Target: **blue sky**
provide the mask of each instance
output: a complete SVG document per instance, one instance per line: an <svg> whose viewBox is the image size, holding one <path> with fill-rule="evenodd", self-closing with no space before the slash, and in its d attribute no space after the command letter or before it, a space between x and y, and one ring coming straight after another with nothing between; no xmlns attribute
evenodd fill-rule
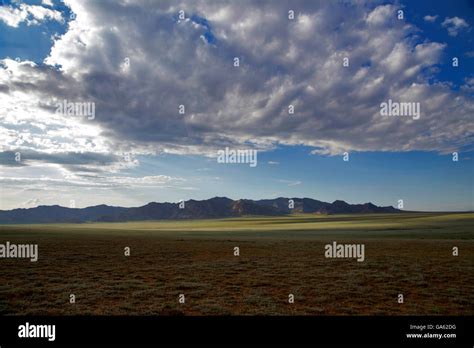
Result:
<svg viewBox="0 0 474 348"><path fill-rule="evenodd" d="M153 201L173 201L224 196L235 198L309 197L331 202L339 198L348 202L396 206L400 198L408 210L474 210L474 47L473 43L474 3L467 1L441 1L342 3L297 1L290 5L282 1L229 3L205 1L162 2L152 8L140 1L128 6L107 1L51 1L0 2L0 101L4 107L0 115L0 178L2 182L0 209L56 204L68 206L73 199L78 208L98 204L137 206ZM389 99L421 103L421 119L379 118L379 104ZM53 111L58 100L94 102L96 113L94 119L62 117ZM258 150L258 165L217 163L216 152L224 148ZM289 8L297 14L293 23L286 18ZM350 67L342 68L342 58L350 57ZM186 20L179 20L178 10L185 10ZM397 20L397 10L404 10L404 20ZM176 111L181 104L187 108L182 116ZM459 67L452 67L452 57L459 58ZM288 115L289 104L295 106L295 115ZM16 152L23 155L20 162L12 160ZM459 161L452 161L452 152L459 152ZM240 67L233 66L235 56L240 59ZM343 161L343 152L349 152L349 161Z"/></svg>
<svg viewBox="0 0 474 348"><path fill-rule="evenodd" d="M436 75L436 79L442 81L449 81L455 84L452 88L458 88L463 84L465 77L474 71L474 59L466 56L465 54L472 51L474 46L474 41L472 33L461 36L463 38L450 36L447 30L439 24L447 17L454 17L459 16L466 20L467 23L474 23L474 5L472 1L462 1L450 2L439 0L433 0L427 7L427 2L422 1L406 2L406 9L407 15L413 18L413 22L422 30L422 39L426 38L435 41L448 43L447 49L440 65L440 70ZM466 69L450 69L451 61L452 57L459 57ZM423 18L426 14L439 16L435 22L427 22Z"/></svg>
<svg viewBox="0 0 474 348"><path fill-rule="evenodd" d="M17 27L11 27L4 22L0 22L0 42L2 43L0 50L2 58L9 57L14 59L18 57L22 60L30 60L40 64L48 55L51 49L53 42L51 38L54 35L61 35L65 33L67 29L67 23L70 13L69 8L59 1L53 6L48 8L55 8L62 13L65 20L63 24L53 20L48 20L39 25L31 25L21 24ZM3 0L0 3L3 6L15 6L15 2ZM41 5L41 0L36 1L26 1L22 3L34 5Z"/></svg>
<svg viewBox="0 0 474 348"><path fill-rule="evenodd" d="M388 153L375 152L350 154L349 161L345 162L340 156L307 155L311 151L304 147L287 147L259 154L257 167L253 168L245 165L222 165L213 160L204 161L199 156L166 156L162 161L141 159L143 174L155 171L163 171L173 176L186 177L198 187L204 185L208 190L189 192L189 197L196 199L205 199L211 196L220 196L224 192L231 198L237 199L242 197L254 199L265 197L315 197L321 200L331 202L337 199L343 199L351 203L367 202L371 201L381 205L396 205L399 199L403 199L405 209L422 209L431 210L460 209L462 202L470 202L473 194L467 188L471 187L473 168L471 161L461 157L460 162L452 162L452 155L441 155L433 153L416 152L402 153L398 152ZM173 200L177 193L172 189L159 191L164 200ZM144 200L153 199L155 192L144 193ZM468 205L463 209L470 209Z"/></svg>

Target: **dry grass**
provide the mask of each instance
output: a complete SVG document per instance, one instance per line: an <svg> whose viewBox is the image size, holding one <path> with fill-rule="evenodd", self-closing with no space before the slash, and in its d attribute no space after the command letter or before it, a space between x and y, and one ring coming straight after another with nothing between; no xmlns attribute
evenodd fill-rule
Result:
<svg viewBox="0 0 474 348"><path fill-rule="evenodd" d="M7 240L18 243L39 243L40 261L0 259L0 314L9 315L219 315L474 315L474 243L472 239L429 239L424 231L421 238L376 238L354 232L350 233L330 235L309 235L304 232L288 232L279 239L273 236L266 238L252 234L235 236L212 233L198 236L187 233L111 233L83 233L65 228L49 233L48 227L12 228L3 227L0 233L0 244ZM324 245L331 240L353 243L365 243L366 262L343 259L324 259ZM454 258L451 253L453 245L460 247L460 256ZM186 294L186 305L178 304L179 293ZM233 256L233 246L240 246L241 257ZM123 252L125 246L131 247L132 256L124 257ZM398 293L404 293L405 304L397 304ZM295 294L295 304L288 304L288 293ZM76 294L76 305L69 304L70 293Z"/></svg>

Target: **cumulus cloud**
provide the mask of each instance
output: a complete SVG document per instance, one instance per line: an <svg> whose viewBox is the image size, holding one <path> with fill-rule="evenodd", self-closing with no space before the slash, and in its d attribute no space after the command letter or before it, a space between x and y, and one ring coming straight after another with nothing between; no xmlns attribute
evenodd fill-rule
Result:
<svg viewBox="0 0 474 348"><path fill-rule="evenodd" d="M50 7L54 6L53 1L51 0L42 0L42 4L48 6L52 6Z"/></svg>
<svg viewBox="0 0 474 348"><path fill-rule="evenodd" d="M29 25L37 25L46 20L52 20L60 22L63 22L62 14L56 10L37 5L30 5L21 3L17 6L13 5L6 5L0 6L0 21L4 22L7 25L13 27L18 27L20 23L25 22ZM45 1L43 4L52 6L51 1Z"/></svg>
<svg viewBox="0 0 474 348"><path fill-rule="evenodd" d="M427 22L431 22L432 23L436 21L438 17L438 15L427 15L422 18Z"/></svg>
<svg viewBox="0 0 474 348"><path fill-rule="evenodd" d="M112 158L126 152L137 154L158 154L162 153L215 155L216 151L227 146L251 147L266 151L280 145L307 145L316 153L337 154L346 151L402 151L419 150L445 152L468 145L472 133L474 102L464 91L453 91L448 83L429 83L430 72L439 62L446 46L441 43L415 40L411 34L418 33L418 29L406 21L396 19L397 5L366 5L360 2L352 3L295 1L291 3L270 1L253 2L205 1L64 1L77 16L68 25L67 32L56 39L44 65L3 59L0 71L0 101L7 111L0 116L1 149L5 151L28 150L52 154L80 152L101 154ZM380 117L380 103L389 100L421 103L420 120ZM96 117L92 120L68 117L55 113L55 104L62 99L95 103ZM288 20L288 9L295 10L295 20ZM464 26L456 21L451 21L448 28ZM185 20L178 17L179 10L185 11ZM240 59L240 67L233 66L235 57ZM294 106L294 114L288 114L288 105ZM344 57L349 59L349 66L343 66ZM179 113L180 104L184 106L184 114Z"/></svg>
<svg viewBox="0 0 474 348"><path fill-rule="evenodd" d="M377 7L367 15L367 17L366 22L371 25L381 25L389 23L391 21L395 20L395 11L396 7L393 5L388 4L388 5L379 6Z"/></svg>
<svg viewBox="0 0 474 348"><path fill-rule="evenodd" d="M465 78L465 82L461 87L461 89L466 91L467 92L474 93L474 77L467 77L469 78Z"/></svg>
<svg viewBox="0 0 474 348"><path fill-rule="evenodd" d="M456 16L457 17L448 17L442 22L442 26L447 29L449 35L452 36L457 36L460 31L469 28L469 24L463 19Z"/></svg>

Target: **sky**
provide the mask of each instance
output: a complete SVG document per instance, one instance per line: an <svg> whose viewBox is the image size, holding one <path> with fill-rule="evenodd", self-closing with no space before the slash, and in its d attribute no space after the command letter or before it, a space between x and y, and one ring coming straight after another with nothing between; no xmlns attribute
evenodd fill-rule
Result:
<svg viewBox="0 0 474 348"><path fill-rule="evenodd" d="M403 199L403 209L430 211L474 210L474 3L470 1L270 1L168 1L54 0L20 1L0 0L0 209L29 208L44 204L81 207L103 204L119 206L140 206L150 202L168 202L224 196L234 199L246 198L307 197L329 202L340 199L349 202L396 206ZM219 162L219 151L256 151L258 164ZM406 115L381 113L381 104L390 102L414 105ZM67 111L71 105L84 107Z"/></svg>

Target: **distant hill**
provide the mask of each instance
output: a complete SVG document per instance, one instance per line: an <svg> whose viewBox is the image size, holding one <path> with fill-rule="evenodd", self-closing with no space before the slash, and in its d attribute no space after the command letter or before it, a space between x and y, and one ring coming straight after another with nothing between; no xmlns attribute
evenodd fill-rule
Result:
<svg viewBox="0 0 474 348"><path fill-rule="evenodd" d="M177 203L160 203L152 202L140 207L125 208L101 205L84 208L67 208L56 205L50 206L40 206L33 208L24 208L5 211L0 211L0 224L58 223L109 222L117 222L151 220L194 219L236 217L248 215L279 216L294 213L327 214L357 214L380 213L396 213L401 211L390 206L386 207L379 207L371 203L357 204L349 204L340 200L329 203L307 198L291 198L294 204L293 209L289 208L290 198L281 197L274 199L252 200L243 199L234 200L224 197L215 197L210 199L201 201L193 200L186 201L182 210Z"/></svg>

